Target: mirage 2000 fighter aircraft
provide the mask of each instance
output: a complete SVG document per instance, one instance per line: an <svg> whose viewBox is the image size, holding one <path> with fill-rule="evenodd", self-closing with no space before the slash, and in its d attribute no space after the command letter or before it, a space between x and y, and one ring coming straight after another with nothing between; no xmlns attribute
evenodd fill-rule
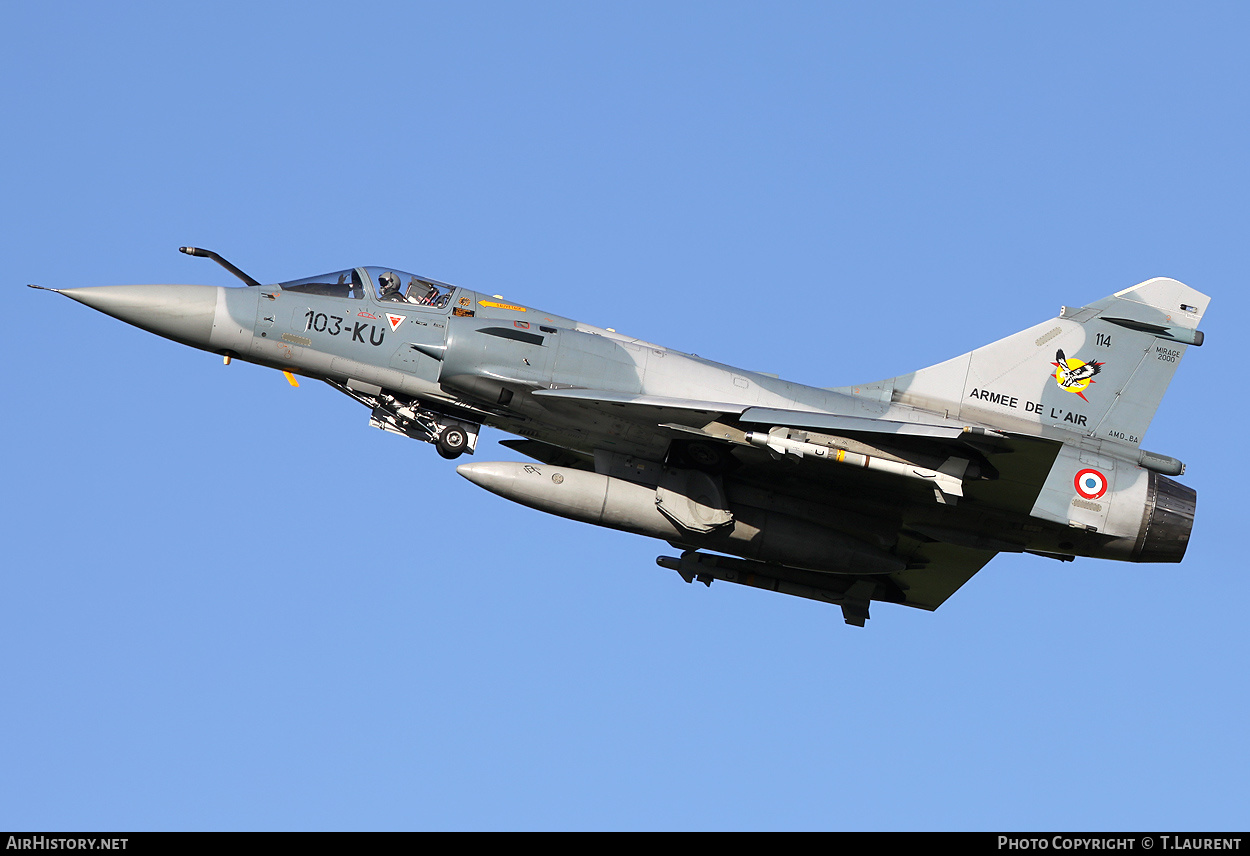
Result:
<svg viewBox="0 0 1250 856"><path fill-rule="evenodd" d="M1140 442L1186 349L1204 341L1197 327L1210 299L1172 278L1152 279L945 362L907 375L852 386L818 389L723 365L518 303L386 267L362 267L264 286L212 251L183 247L184 253L215 259L247 286L129 285L58 289L59 293L145 330L212 353L323 381L370 409L370 425L433 444L445 459L473 453L483 424L520 437L502 442L530 461L462 463L456 471L484 489L543 512L664 540L681 553L656 559L688 582L722 580L838 604L848 624L863 626L873 600L934 610L1000 551L1023 552L1066 562L1078 556L1137 562L1179 562L1185 553L1195 515L1196 491L1171 479L1185 471L1180 460L1140 449Z"/></svg>

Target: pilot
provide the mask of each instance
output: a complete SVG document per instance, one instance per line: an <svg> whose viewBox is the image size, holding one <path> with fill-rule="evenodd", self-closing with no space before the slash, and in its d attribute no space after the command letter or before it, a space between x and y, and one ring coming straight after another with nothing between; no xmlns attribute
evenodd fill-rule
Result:
<svg viewBox="0 0 1250 856"><path fill-rule="evenodd" d="M381 285L381 299L386 300L403 302L404 298L400 290L401 287L399 278L392 272L387 271L378 278Z"/></svg>

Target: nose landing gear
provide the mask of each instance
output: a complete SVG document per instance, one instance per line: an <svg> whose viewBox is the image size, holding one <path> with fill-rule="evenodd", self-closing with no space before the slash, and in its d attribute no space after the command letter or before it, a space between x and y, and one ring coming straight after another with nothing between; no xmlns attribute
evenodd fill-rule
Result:
<svg viewBox="0 0 1250 856"><path fill-rule="evenodd" d="M333 386L371 409L370 426L433 444L439 455L446 459L454 459L465 453L472 454L475 449L481 424L459 415L454 416L423 404L415 398L400 397L375 387L371 390L328 381Z"/></svg>
<svg viewBox="0 0 1250 856"><path fill-rule="evenodd" d="M446 426L439 434L434 442L439 455L446 459L455 459L465 452L469 443L468 435L462 428L454 426Z"/></svg>

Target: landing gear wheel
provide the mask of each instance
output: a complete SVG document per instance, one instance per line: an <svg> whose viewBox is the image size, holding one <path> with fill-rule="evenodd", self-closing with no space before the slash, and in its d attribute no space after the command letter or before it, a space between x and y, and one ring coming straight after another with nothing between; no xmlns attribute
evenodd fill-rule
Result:
<svg viewBox="0 0 1250 856"><path fill-rule="evenodd" d="M436 442L437 451L443 457L450 460L458 457L467 449L468 439L466 432L459 428L449 427L442 432Z"/></svg>
<svg viewBox="0 0 1250 856"><path fill-rule="evenodd" d="M721 445L702 442L692 442L685 447L685 454L690 463L697 469L714 474L725 471L729 462L727 453Z"/></svg>

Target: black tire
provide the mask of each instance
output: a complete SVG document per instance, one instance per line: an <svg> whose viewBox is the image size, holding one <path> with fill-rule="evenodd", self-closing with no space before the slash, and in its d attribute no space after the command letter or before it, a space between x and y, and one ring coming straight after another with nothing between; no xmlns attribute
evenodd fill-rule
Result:
<svg viewBox="0 0 1250 856"><path fill-rule="evenodd" d="M719 444L703 442L693 442L687 444L683 450L685 457L694 468L713 474L722 472L728 467L729 457L727 449Z"/></svg>
<svg viewBox="0 0 1250 856"><path fill-rule="evenodd" d="M454 459L460 456L467 449L468 439L466 432L459 428L449 427L441 433L436 443L438 454L447 459Z"/></svg>

